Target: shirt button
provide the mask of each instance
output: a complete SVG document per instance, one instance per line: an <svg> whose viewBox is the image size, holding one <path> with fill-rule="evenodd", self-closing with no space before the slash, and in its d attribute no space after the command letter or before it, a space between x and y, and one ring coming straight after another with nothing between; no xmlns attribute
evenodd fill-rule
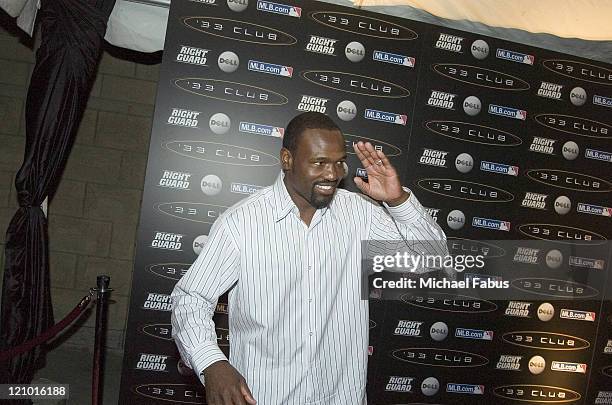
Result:
<svg viewBox="0 0 612 405"><path fill-rule="evenodd" d="M312 268L313 267L309 265L308 268L308 270L311 270Z"/></svg>
<svg viewBox="0 0 612 405"><path fill-rule="evenodd" d="M312 301L312 299L308 299L308 302L311 303Z"/></svg>
<svg viewBox="0 0 612 405"><path fill-rule="evenodd" d="M309 335L312 336L313 334L313 332L309 332Z"/></svg>

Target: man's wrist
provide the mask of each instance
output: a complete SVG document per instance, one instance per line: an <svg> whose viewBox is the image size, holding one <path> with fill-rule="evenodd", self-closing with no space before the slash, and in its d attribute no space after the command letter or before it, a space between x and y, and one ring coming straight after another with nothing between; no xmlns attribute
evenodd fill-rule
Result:
<svg viewBox="0 0 612 405"><path fill-rule="evenodd" d="M397 198L390 200L384 202L391 207L399 206L400 205L407 201L410 196L410 193L402 189L402 194Z"/></svg>

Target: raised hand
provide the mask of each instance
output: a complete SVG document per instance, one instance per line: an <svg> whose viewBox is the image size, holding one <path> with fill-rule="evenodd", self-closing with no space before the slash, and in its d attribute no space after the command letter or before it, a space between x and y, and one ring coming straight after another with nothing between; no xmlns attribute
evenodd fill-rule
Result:
<svg viewBox="0 0 612 405"><path fill-rule="evenodd" d="M399 177L396 171L382 151L375 150L371 143L368 142L364 143L360 141L353 146L356 153L368 175L368 181L367 183L357 176L354 179L355 184L363 193L376 200L385 202L392 206L399 205L408 199L409 194L402 189Z"/></svg>

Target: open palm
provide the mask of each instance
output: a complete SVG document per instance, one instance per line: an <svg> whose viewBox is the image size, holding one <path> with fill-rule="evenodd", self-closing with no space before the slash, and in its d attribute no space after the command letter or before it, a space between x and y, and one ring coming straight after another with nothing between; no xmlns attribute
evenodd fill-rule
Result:
<svg viewBox="0 0 612 405"><path fill-rule="evenodd" d="M359 176L354 178L355 184L363 193L376 200L386 202L396 200L401 197L404 192L401 186L399 177L396 171L382 151L375 150L371 143L368 142L364 143L360 141L353 146L356 153L368 175L368 182L363 181Z"/></svg>

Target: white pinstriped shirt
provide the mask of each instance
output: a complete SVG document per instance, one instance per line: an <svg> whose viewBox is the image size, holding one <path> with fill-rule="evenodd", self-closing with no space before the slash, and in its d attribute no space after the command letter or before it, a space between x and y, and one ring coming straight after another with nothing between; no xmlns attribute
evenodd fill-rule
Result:
<svg viewBox="0 0 612 405"><path fill-rule="evenodd" d="M440 241L431 245L431 254L447 254L444 233L412 194L402 205L385 209L358 194L339 189L328 208L317 209L309 227L304 223L283 182L281 173L273 185L263 189L230 208L215 221L203 250L189 270L176 285L173 293L172 332L181 356L198 374L212 363L227 359L219 348L212 318L218 297L229 289L230 362L245 378L259 405L300 405L304 404L353 405L364 404L368 353L368 300L361 300L361 240L398 240L398 228L406 239Z"/></svg>

